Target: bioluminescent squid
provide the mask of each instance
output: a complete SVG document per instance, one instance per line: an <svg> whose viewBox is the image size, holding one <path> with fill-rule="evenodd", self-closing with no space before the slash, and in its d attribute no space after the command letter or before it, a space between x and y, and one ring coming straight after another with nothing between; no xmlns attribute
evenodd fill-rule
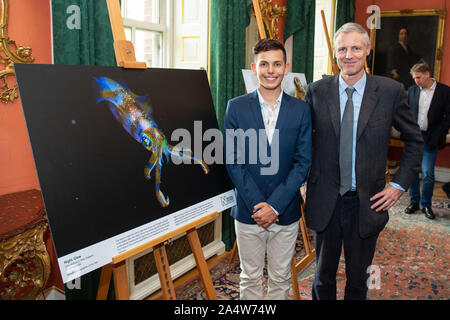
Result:
<svg viewBox="0 0 450 320"><path fill-rule="evenodd" d="M152 154L144 169L144 174L147 179L151 179L151 173L155 168L155 192L158 200L162 207L167 207L170 202L169 198L164 195L160 188L161 182L161 170L163 163L163 155L165 155L167 161L169 161L169 156L173 156L177 158L191 160L195 163L201 165L205 174L208 174L209 168L205 162L192 156L192 150L170 145L162 131L154 120L152 114L152 109L149 102L148 96L138 96L125 86L113 80L106 77L99 78L94 78L100 87L99 93L100 97L96 102L106 101L110 102L109 106L113 115L128 133L148 150L152 152Z"/></svg>

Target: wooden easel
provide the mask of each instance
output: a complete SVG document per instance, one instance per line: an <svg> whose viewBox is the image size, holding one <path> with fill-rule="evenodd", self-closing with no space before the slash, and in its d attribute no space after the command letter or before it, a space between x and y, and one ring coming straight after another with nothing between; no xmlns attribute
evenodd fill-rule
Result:
<svg viewBox="0 0 450 320"><path fill-rule="evenodd" d="M164 242L180 234L187 233L187 238L194 256L200 275L200 277L204 286L207 299L216 301L217 297L203 252L196 227L217 217L219 213L215 212L191 223L175 230L135 248L127 251L117 256L113 257L112 262L102 268L99 286L97 294L97 300L106 300L112 273L115 287L116 299L121 300L129 300L129 290L126 269L125 260L153 247L154 256L164 299L169 300L176 300L176 296L166 252Z"/></svg>
<svg viewBox="0 0 450 320"><path fill-rule="evenodd" d="M307 229L303 213L299 221L300 229L305 249L305 255L297 264L294 258L292 258L291 265L291 279L293 290L294 296L296 300L300 300L300 294L298 284L298 273L304 269L315 257L315 249L313 249L309 242ZM262 16L258 0L253 0L253 5L257 22L259 33L261 39L265 39L266 35L262 18ZM236 240L230 253L229 264L233 261L238 251L237 242ZM304 212L304 202L301 208L302 212Z"/></svg>
<svg viewBox="0 0 450 320"><path fill-rule="evenodd" d="M329 57L330 62L332 66L332 71L333 75L337 75L339 73L339 69L333 58L333 53L331 45L331 43L327 27L325 15L323 10L321 10L321 14L322 22L326 39L328 49Z"/></svg>
<svg viewBox="0 0 450 320"><path fill-rule="evenodd" d="M169 300L176 300L176 296L167 256L164 242L175 236L186 232L188 241L194 256L199 272L201 280L204 286L207 299L216 301L217 297L203 252L196 228L203 223L216 218L219 214L217 211L193 222L135 248L127 251L117 256L113 257L112 262L102 268L97 296L97 300L106 300L108 292L111 276L113 275L116 297L119 300L129 300L129 291L125 260L153 247L154 256L164 299ZM118 0L106 0L114 39L114 47L117 65L125 68L140 69L146 69L146 62L136 62L133 44L126 40L119 2Z"/></svg>

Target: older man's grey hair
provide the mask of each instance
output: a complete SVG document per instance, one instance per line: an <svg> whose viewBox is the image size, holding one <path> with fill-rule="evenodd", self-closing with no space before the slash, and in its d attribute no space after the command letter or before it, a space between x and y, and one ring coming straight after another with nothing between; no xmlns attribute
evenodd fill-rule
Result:
<svg viewBox="0 0 450 320"><path fill-rule="evenodd" d="M360 25L356 23L350 22L341 26L336 32L334 36L334 42L336 45L336 40L338 36L342 33L346 33L357 32L363 35L363 39L367 48L368 46L369 48L370 40L369 36L366 30Z"/></svg>

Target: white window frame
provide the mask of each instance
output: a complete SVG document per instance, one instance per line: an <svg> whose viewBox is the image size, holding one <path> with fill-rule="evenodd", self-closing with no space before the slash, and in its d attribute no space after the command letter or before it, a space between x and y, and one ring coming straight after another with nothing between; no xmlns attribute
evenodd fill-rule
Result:
<svg viewBox="0 0 450 320"><path fill-rule="evenodd" d="M320 57L326 61L326 69L321 70L317 76L317 68L314 68L314 77L313 81L321 79L321 75L325 73L329 75L332 74L332 66L330 60L329 61L328 48L326 42L326 37L323 31L323 25L321 16L320 11L323 3L329 3L329 11L324 13L327 18L327 27L329 35L332 48L333 48L334 27L335 21L336 0L325 0L323 1L316 1L316 19L315 23L316 27L320 28L319 36L321 41L318 40L317 33L315 38L314 53L314 60ZM323 46L319 48L316 46L320 41L323 45ZM319 55L317 49L322 50L322 54Z"/></svg>
<svg viewBox="0 0 450 320"><path fill-rule="evenodd" d="M162 68L168 68L172 67L173 38L171 27L173 19L173 0L159 0L160 22L159 24L131 19L123 17L123 23L125 28L131 28L131 40L135 46L135 35L137 29L154 32L158 32L162 34ZM122 0L122 6L128 3L134 0ZM124 9L126 17L126 5Z"/></svg>

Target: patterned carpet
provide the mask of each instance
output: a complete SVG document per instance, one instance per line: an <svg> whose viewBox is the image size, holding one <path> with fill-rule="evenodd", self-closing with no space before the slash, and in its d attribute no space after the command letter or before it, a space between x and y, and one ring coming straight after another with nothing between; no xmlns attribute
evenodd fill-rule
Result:
<svg viewBox="0 0 450 320"><path fill-rule="evenodd" d="M368 300L450 300L450 242L448 238L450 234L450 199L433 199L432 208L436 215L436 220L429 220L420 212L410 215L404 214L403 210L409 203L408 195L404 194L390 212L390 220L378 239L373 265L379 277L372 281L368 294ZM232 263L228 264L227 258L220 261L211 269L211 274L217 294L219 300L239 300L239 260L237 256ZM205 296L201 282L197 277L176 288L177 300L204 300ZM298 275L301 300L311 300L311 288L314 277L315 262L313 262ZM343 299L345 283L345 263L342 255L337 275L337 299ZM296 251L296 261L300 260L304 253L302 241L298 239ZM266 287L266 273L262 284Z"/></svg>

